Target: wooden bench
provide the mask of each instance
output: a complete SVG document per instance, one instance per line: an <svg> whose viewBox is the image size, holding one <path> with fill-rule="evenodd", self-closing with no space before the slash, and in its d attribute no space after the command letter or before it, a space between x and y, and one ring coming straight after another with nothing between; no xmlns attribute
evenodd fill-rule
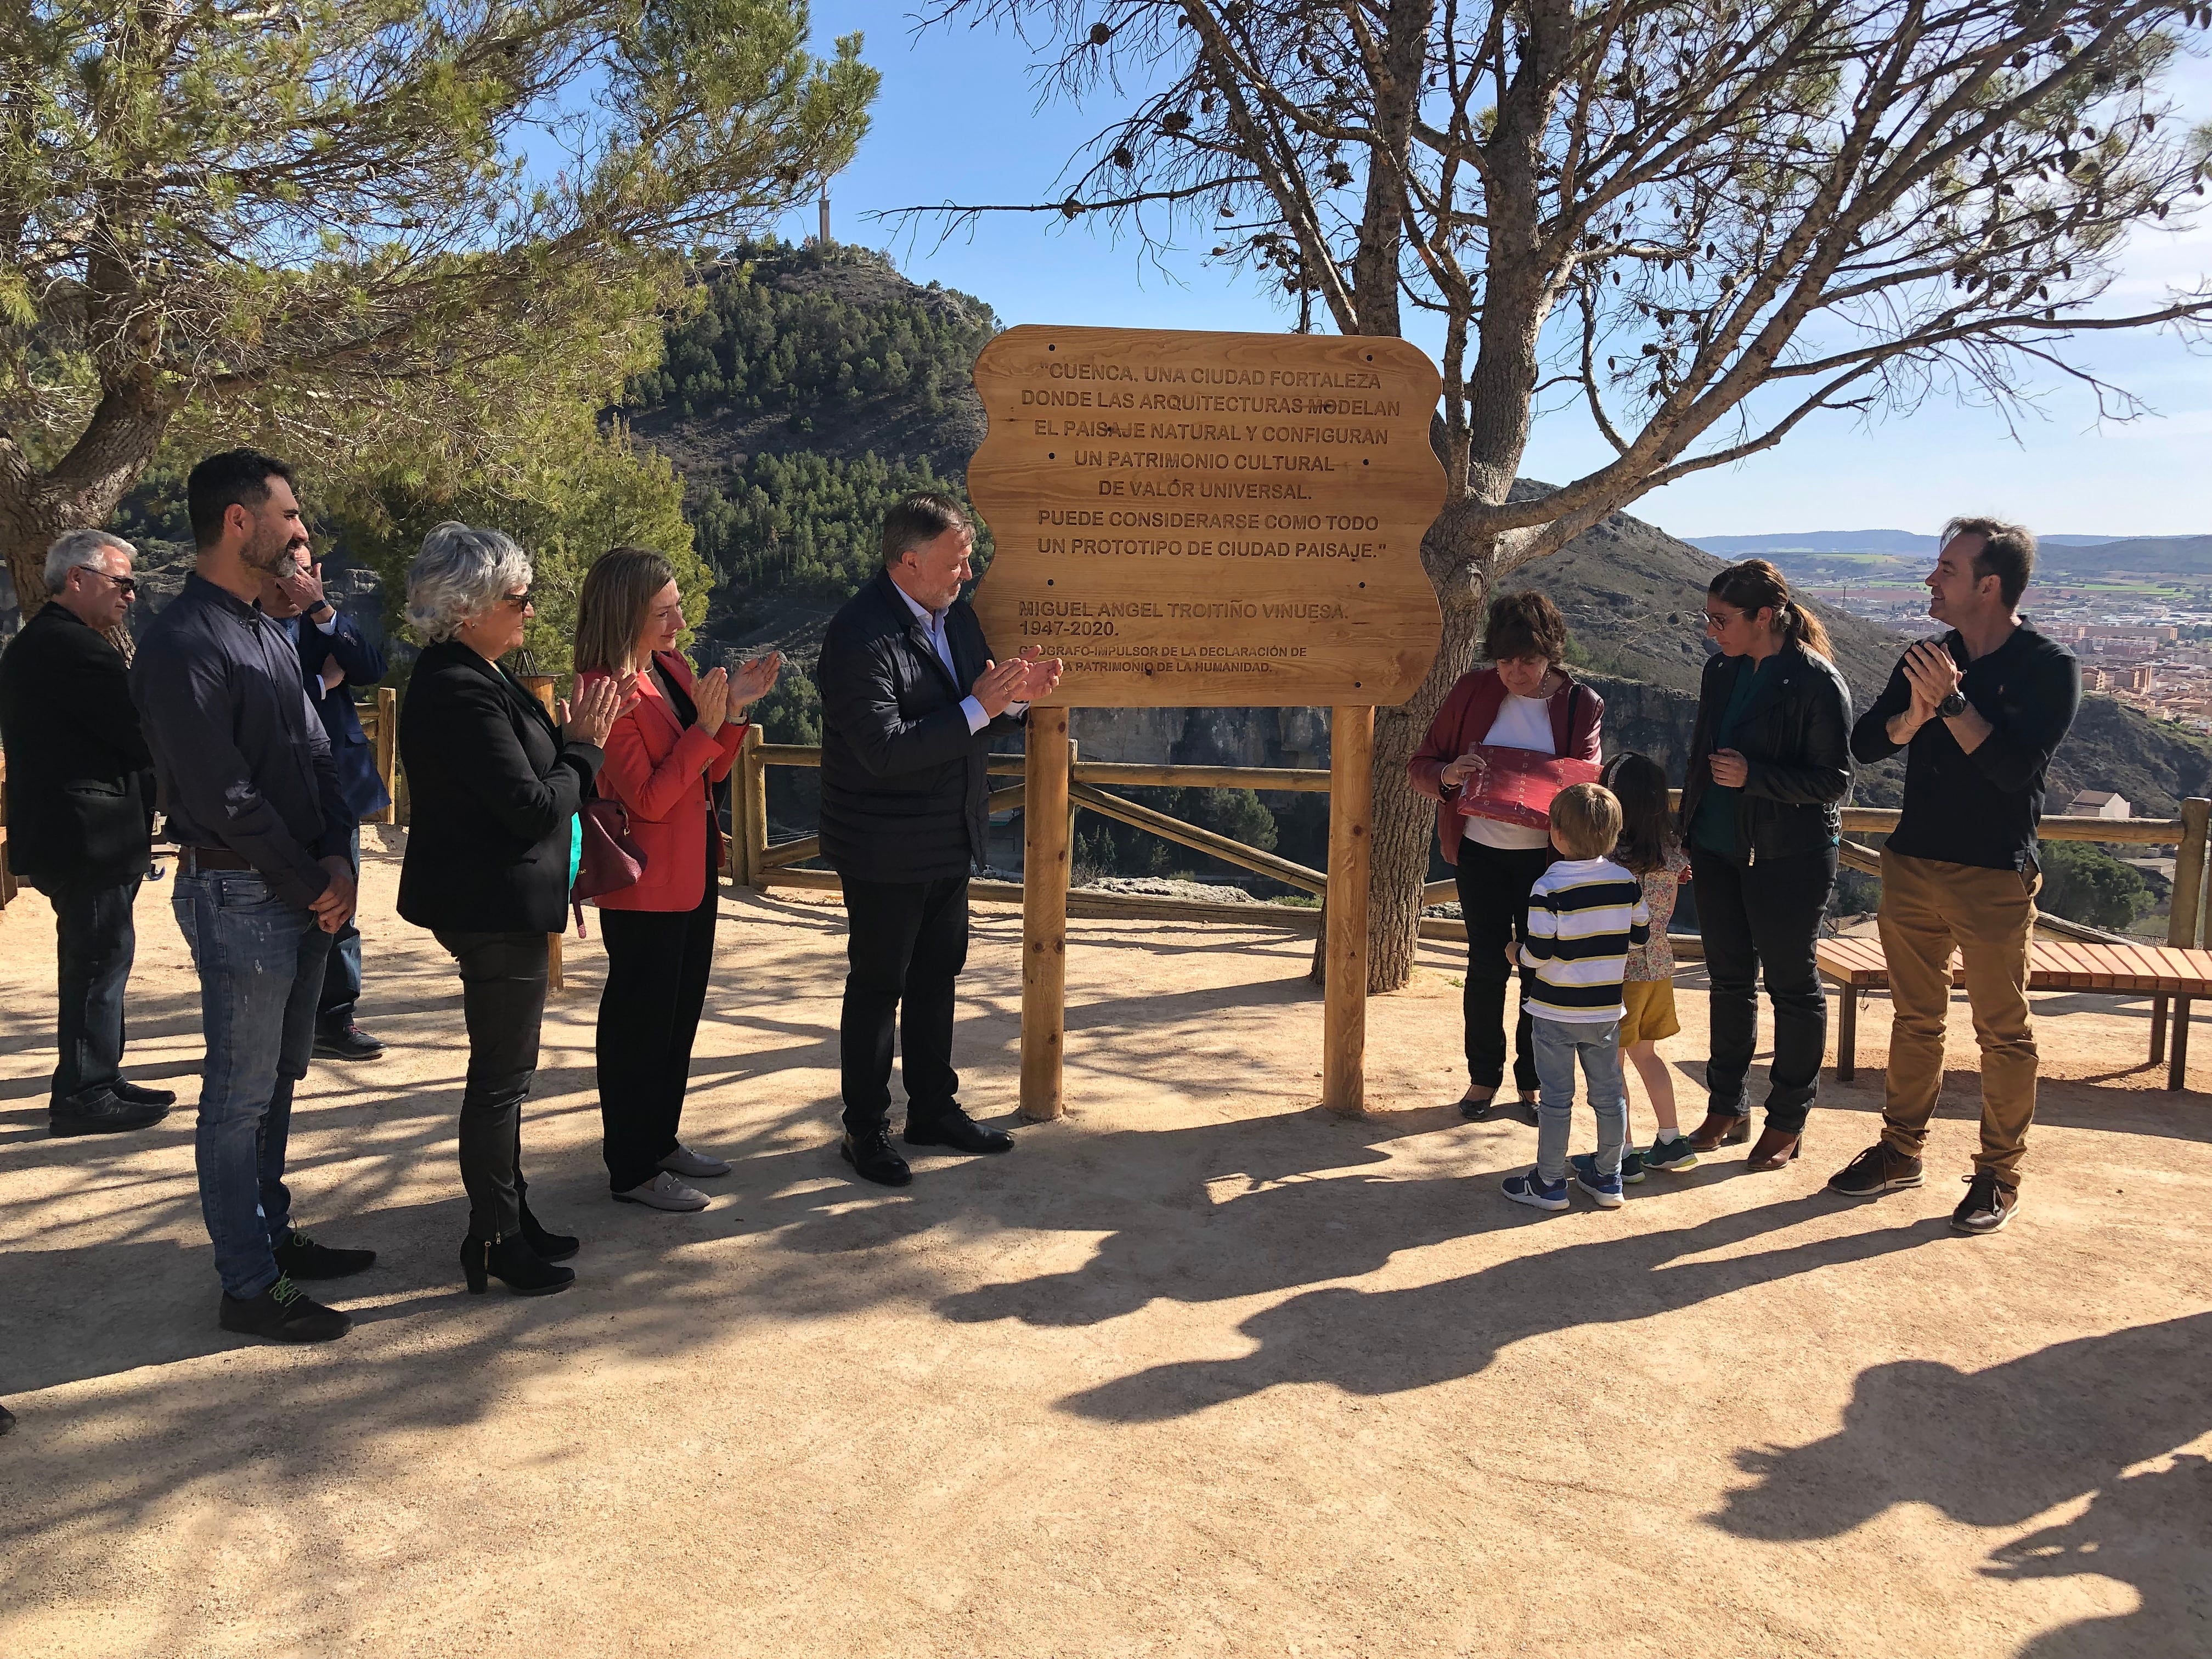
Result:
<svg viewBox="0 0 2212 1659"><path fill-rule="evenodd" d="M2191 999L2212 997L2212 951L2163 945L2039 939L2031 943L2029 990L2080 990L2121 995L2148 995L2158 999L2152 1031L2150 1061L2155 1065L2165 1048L2165 999L2175 999L2168 1089L2183 1089ZM1855 1077L1857 992L1889 987L1887 963L1878 939L1822 938L1815 951L1820 974L1841 991L1837 1073L1839 1081ZM1955 988L1965 985L1963 963L1954 951L1951 981Z"/></svg>

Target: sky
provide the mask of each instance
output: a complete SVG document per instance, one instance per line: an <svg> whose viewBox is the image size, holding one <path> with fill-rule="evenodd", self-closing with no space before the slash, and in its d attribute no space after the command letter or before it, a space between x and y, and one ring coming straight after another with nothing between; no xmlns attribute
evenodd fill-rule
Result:
<svg viewBox="0 0 2212 1659"><path fill-rule="evenodd" d="M888 251L910 278L962 289L988 301L1003 322L1273 331L1294 326L1295 318L1250 281L1206 263L1201 246L1157 258L1094 223L1047 215L996 216L942 241L934 228L901 232L871 213L947 201L1024 204L1066 193L1060 168L1121 106L1040 100L1031 49L1006 28L937 27L917 33L902 5L863 0L816 0L811 12L819 47L858 29L884 82L869 137L832 190L833 237ZM2170 335L2103 336L2080 355L2094 370L2148 401L2156 414L2130 424L2100 423L2090 397L2055 374L2035 382L2036 405L2014 434L1996 412L1936 403L1868 426L1846 415L1818 416L1766 455L1692 477L1643 498L1626 510L1682 537L1890 527L1931 534L1954 514L1992 513L2051 534L2212 534L2212 356L2191 353ZM2128 252L2123 291L2139 305L2153 305L2168 283L2193 282L2212 267L2212 212L2187 231L2141 233ZM1557 484L1597 466L1611 455L1583 416L1551 415L1539 424L1522 472ZM2193 123L2212 117L2212 65L2188 59L2172 88ZM781 228L792 240L814 233L811 207Z"/></svg>

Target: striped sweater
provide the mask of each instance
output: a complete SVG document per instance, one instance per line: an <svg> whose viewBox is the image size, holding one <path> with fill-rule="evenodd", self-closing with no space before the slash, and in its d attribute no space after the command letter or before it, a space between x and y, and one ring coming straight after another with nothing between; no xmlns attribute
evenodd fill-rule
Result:
<svg viewBox="0 0 2212 1659"><path fill-rule="evenodd" d="M1649 915L1638 880L1629 871L1607 859L1555 861L1536 881L1531 891L1522 965L1533 972L1533 982L1524 981L1524 1005L1532 1018L1569 1023L1603 1024L1624 1018L1621 988L1627 951L1650 939Z"/></svg>

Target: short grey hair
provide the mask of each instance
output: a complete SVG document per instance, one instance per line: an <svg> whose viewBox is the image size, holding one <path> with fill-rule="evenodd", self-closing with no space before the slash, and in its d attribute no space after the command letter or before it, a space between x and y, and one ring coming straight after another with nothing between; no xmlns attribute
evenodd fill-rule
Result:
<svg viewBox="0 0 2212 1659"><path fill-rule="evenodd" d="M509 592L529 586L533 573L529 558L519 544L501 532L447 520L433 528L425 538L420 552L408 571L405 615L414 627L433 642L451 639L466 619L487 612Z"/></svg>
<svg viewBox="0 0 2212 1659"><path fill-rule="evenodd" d="M137 550L134 545L118 536L96 528L81 528L65 532L52 544L46 554L44 574L46 585L50 592L61 590L70 570L78 568L99 568L100 556L113 549L135 560Z"/></svg>

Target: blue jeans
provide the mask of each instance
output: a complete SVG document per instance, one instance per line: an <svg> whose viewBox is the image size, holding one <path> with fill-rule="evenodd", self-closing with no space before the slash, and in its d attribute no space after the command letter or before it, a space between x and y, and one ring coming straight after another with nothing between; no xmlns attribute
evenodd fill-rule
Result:
<svg viewBox="0 0 2212 1659"><path fill-rule="evenodd" d="M351 918L332 937L319 1001L317 1022L320 1030L340 1034L351 1025L362 987L361 936ZM351 827L349 856L357 883L361 865L360 826L357 821Z"/></svg>
<svg viewBox="0 0 2212 1659"><path fill-rule="evenodd" d="M1537 1016L1533 1020L1535 1061L1540 1084L1537 1176L1548 1183L1566 1178L1577 1055L1599 1127L1595 1165L1601 1175L1619 1173L1626 1136L1626 1108L1617 1019L1597 1024L1557 1021Z"/></svg>
<svg viewBox="0 0 2212 1659"><path fill-rule="evenodd" d="M291 1231L290 1196L283 1181L294 1085L307 1073L330 941L309 910L283 899L257 872L207 872L187 876L179 870L173 891L173 908L200 977L205 1055L194 1147L201 1201L223 1291L234 1299L250 1299L267 1290L279 1276L272 1251Z"/></svg>

